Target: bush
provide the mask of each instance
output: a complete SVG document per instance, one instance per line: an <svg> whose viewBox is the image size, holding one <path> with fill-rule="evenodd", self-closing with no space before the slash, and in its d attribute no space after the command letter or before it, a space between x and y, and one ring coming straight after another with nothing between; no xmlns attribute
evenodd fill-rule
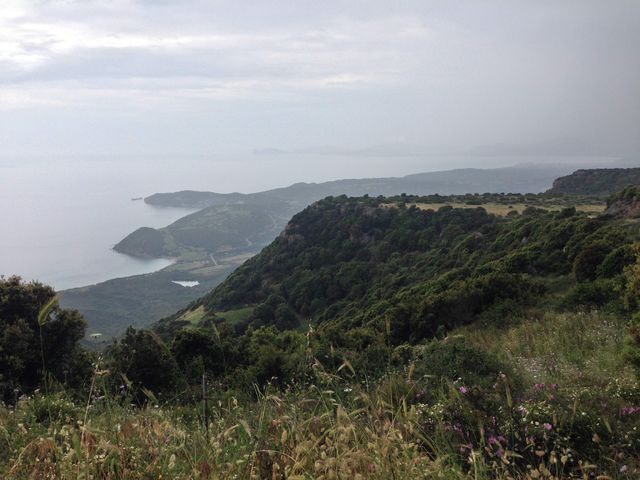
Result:
<svg viewBox="0 0 640 480"><path fill-rule="evenodd" d="M606 244L600 243L593 243L583 248L577 255L574 261L573 267L573 271L577 281L583 282L597 279L597 274L598 268L610 252L610 248Z"/></svg>
<svg viewBox="0 0 640 480"><path fill-rule="evenodd" d="M483 388L488 388L492 386L501 373L508 372L510 377L515 377L509 367L498 360L493 354L470 347L459 341L447 342L434 341L427 344L419 354L415 364L415 377L426 376L431 384L439 384L442 380L449 381L455 381L459 379L462 384L468 386L479 386Z"/></svg>
<svg viewBox="0 0 640 480"><path fill-rule="evenodd" d="M602 306L618 298L620 294L616 291L615 282L609 279L599 279L591 282L585 282L575 285L567 294L562 303L563 308L572 309L577 307L590 306Z"/></svg>
<svg viewBox="0 0 640 480"><path fill-rule="evenodd" d="M123 338L110 348L111 366L113 371L126 377L132 384L134 397L142 404L145 400L143 389L147 389L155 394L168 395L178 390L184 383L179 374L178 366L168 347L164 343L155 332L144 330L139 330L129 327Z"/></svg>

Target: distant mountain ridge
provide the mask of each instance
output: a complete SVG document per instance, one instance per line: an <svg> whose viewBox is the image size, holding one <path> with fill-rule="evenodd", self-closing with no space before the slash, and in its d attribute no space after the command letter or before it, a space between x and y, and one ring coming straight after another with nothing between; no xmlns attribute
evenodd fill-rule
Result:
<svg viewBox="0 0 640 480"><path fill-rule="evenodd" d="M267 201L283 201L293 208L292 214L312 203L325 197L345 194L349 196L378 195L389 196L404 193L419 195L440 194L445 195L456 194L494 192L517 193L536 193L545 191L554 180L573 171L571 166L556 165L546 166L518 166L490 169L469 168L413 174L402 177L370 178L337 180L319 183L298 183L285 187L250 194L236 193L221 194L213 192L183 191L171 193L157 193L145 198L145 203L158 206L200 208L231 203L255 203L262 204Z"/></svg>

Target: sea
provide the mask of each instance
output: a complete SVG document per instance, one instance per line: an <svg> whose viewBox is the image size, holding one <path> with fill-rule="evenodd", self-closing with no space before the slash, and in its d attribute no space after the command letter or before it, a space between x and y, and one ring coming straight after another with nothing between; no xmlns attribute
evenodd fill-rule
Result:
<svg viewBox="0 0 640 480"><path fill-rule="evenodd" d="M265 155L246 153L195 155L116 155L32 156L4 155L0 159L0 276L18 275L26 281L37 280L60 290L94 284L110 279L152 272L171 264L171 259L140 259L117 253L111 248L129 233L142 226L160 228L191 212L186 209L152 207L140 199L157 192L169 192L188 189L214 191L224 193L236 191L247 193L285 186L298 182L318 182L346 178L402 176L407 174L466 167L488 168L513 165L517 160L505 157L474 159L463 156L401 156L397 157L383 156L298 154L294 155Z"/></svg>

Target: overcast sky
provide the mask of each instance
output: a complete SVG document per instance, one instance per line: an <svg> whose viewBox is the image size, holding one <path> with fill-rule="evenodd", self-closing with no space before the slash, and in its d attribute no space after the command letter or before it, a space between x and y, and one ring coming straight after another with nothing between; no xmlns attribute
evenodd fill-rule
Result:
<svg viewBox="0 0 640 480"><path fill-rule="evenodd" d="M0 5L0 150L4 153L202 153L270 147L295 148L317 145L363 146L399 142L451 148L502 142L523 144L567 135L620 152L640 151L640 0L574 1L353 1L77 0L55 1L1 0Z"/></svg>

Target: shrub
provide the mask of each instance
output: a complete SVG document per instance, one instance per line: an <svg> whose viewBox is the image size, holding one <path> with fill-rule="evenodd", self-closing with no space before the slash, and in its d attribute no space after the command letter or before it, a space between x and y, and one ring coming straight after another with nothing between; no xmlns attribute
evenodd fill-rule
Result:
<svg viewBox="0 0 640 480"><path fill-rule="evenodd" d="M573 309L577 307L588 306L602 306L618 298L620 294L616 291L615 282L609 279L599 279L594 281L580 283L574 286L567 294L562 303L563 307L569 309Z"/></svg>
<svg viewBox="0 0 640 480"><path fill-rule="evenodd" d="M123 338L112 346L110 350L111 366L114 373L123 375L129 380L134 389L133 393L140 402L146 401L142 389L147 389L156 394L168 395L176 391L184 384L179 374L178 366L168 347L164 343L155 332L144 330L139 330L129 327Z"/></svg>
<svg viewBox="0 0 640 480"><path fill-rule="evenodd" d="M573 271L577 281L582 282L593 280L597 278L597 269L609 253L610 249L606 244L600 243L593 243L583 248L577 255L574 261L573 267Z"/></svg>
<svg viewBox="0 0 640 480"><path fill-rule="evenodd" d="M478 385L484 388L492 387L501 372L509 372L512 378L511 368L503 364L493 354L468 346L459 341L434 341L427 344L418 355L415 365L415 377L428 376L430 383L439 384L442 380L453 381L460 379L461 383L468 386Z"/></svg>

